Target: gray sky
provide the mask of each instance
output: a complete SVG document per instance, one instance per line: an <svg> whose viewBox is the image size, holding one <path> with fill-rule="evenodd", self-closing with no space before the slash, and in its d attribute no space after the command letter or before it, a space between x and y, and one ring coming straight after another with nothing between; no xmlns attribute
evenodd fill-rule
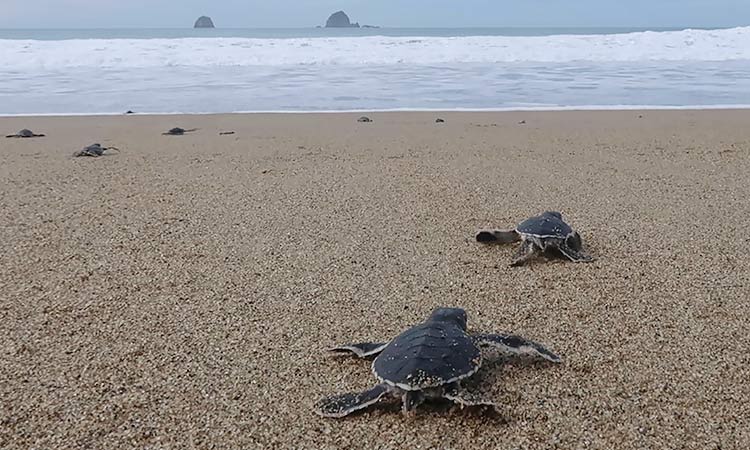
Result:
<svg viewBox="0 0 750 450"><path fill-rule="evenodd" d="M361 23L395 27L542 26L711 26L720 27L750 25L750 0L454 0L0 0L0 28L30 28L189 27L199 15L210 15L218 27L306 27L324 23L329 14L340 9L344 9L353 20Z"/></svg>

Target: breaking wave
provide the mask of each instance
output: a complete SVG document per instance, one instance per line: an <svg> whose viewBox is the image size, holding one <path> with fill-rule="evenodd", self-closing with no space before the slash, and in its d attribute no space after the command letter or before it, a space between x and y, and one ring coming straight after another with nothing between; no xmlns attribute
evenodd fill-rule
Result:
<svg viewBox="0 0 750 450"><path fill-rule="evenodd" d="M80 39L53 41L31 40L0 40L0 55L5 71L20 71L38 69L54 70L75 67L130 68L233 66L343 65L356 66L379 65L436 65L474 63L484 64L534 62L569 63L579 61L603 62L676 61L717 61L750 60L750 26L718 30L692 30L630 33L605 35L561 35L549 36L389 37L385 36L269 39L235 38L121 39Z"/></svg>

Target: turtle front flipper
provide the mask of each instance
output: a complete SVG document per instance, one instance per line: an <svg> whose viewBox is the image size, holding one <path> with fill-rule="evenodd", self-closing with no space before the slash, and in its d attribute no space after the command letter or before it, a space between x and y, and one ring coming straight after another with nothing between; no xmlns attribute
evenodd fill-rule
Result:
<svg viewBox="0 0 750 450"><path fill-rule="evenodd" d="M329 349L330 352L342 354L343 353L351 353L361 358L365 358L379 354L387 345L387 343L376 343L364 342L366 343L346 344Z"/></svg>
<svg viewBox="0 0 750 450"><path fill-rule="evenodd" d="M491 407L497 411L497 407L495 403L474 393L466 391L459 383L455 383L445 388L443 395L443 397L453 402L458 405L463 409L465 407L479 407L484 406Z"/></svg>
<svg viewBox="0 0 750 450"><path fill-rule="evenodd" d="M581 262L585 263L594 261L595 258L582 251L575 251L564 245L559 246L559 251L566 257L570 260L574 262Z"/></svg>
<svg viewBox="0 0 750 450"><path fill-rule="evenodd" d="M530 240L524 240L522 244L517 251L511 264L512 267L517 267L522 265L540 253L540 249Z"/></svg>
<svg viewBox="0 0 750 450"><path fill-rule="evenodd" d="M566 238L564 242L559 245L559 251L567 258L574 262L591 262L595 259L585 252L582 247L582 240L579 233L575 232Z"/></svg>
<svg viewBox="0 0 750 450"><path fill-rule="evenodd" d="M379 384L369 390L359 393L349 393L327 397L322 399L316 403L315 408L316 413L323 417L340 418L350 414L355 411L363 409L377 402L388 393L389 389L386 384Z"/></svg>
<svg viewBox="0 0 750 450"><path fill-rule="evenodd" d="M489 347L499 351L506 355L525 355L539 357L552 362L559 363L561 358L547 349L542 345L519 336L507 334L479 334L471 336L478 348Z"/></svg>
<svg viewBox="0 0 750 450"><path fill-rule="evenodd" d="M407 415L413 414L417 407L423 403L426 399L425 394L421 391L405 391L402 396L402 414Z"/></svg>
<svg viewBox="0 0 750 450"><path fill-rule="evenodd" d="M475 238L477 242L484 243L497 243L504 244L516 242L521 239L520 235L514 230L496 230L481 230L476 233Z"/></svg>

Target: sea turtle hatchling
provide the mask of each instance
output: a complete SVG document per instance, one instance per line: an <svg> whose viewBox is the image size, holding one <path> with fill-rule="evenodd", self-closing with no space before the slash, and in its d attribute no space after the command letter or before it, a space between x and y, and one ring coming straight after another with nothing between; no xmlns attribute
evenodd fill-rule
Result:
<svg viewBox="0 0 750 450"><path fill-rule="evenodd" d="M552 250L556 250L573 262L590 262L595 260L583 250L581 235L564 221L560 212L552 211L547 211L537 216L531 217L517 225L514 230L480 230L476 235L476 241L483 243L509 243L523 241L510 266L520 266L538 254Z"/></svg>
<svg viewBox="0 0 750 450"><path fill-rule="evenodd" d="M189 129L184 129L179 127L175 127L162 134L165 135L171 135L180 136L186 134L184 133L192 132L197 130L197 128Z"/></svg>
<svg viewBox="0 0 750 450"><path fill-rule="evenodd" d="M15 134L7 135L6 138L24 138L43 137L46 135L42 134L36 134L30 130L28 129L23 129L21 130Z"/></svg>
<svg viewBox="0 0 750 450"><path fill-rule="evenodd" d="M316 412L323 417L339 418L372 405L385 398L397 398L401 400L403 413L411 412L426 400L440 398L449 400L461 406L495 406L493 402L466 391L461 385L461 381L475 374L483 362L482 349L495 349L507 355L530 355L554 362L560 362L560 358L539 344L521 337L507 334L467 334L467 313L461 308L437 308L426 321L407 330L387 343L363 343L343 345L330 350L339 353L350 353L362 358L376 356L372 364L372 372L380 383L370 389L359 393L349 393L322 398L315 406Z"/></svg>
<svg viewBox="0 0 750 450"><path fill-rule="evenodd" d="M119 149L115 147L103 147L98 143L94 143L94 144L87 146L82 149L78 151L74 152L73 157L81 157L85 156L90 157L98 157L103 155L105 151L111 150L115 150L119 152Z"/></svg>
<svg viewBox="0 0 750 450"><path fill-rule="evenodd" d="M369 123L373 120L366 116L363 116L359 118L358 119L357 121L361 123Z"/></svg>

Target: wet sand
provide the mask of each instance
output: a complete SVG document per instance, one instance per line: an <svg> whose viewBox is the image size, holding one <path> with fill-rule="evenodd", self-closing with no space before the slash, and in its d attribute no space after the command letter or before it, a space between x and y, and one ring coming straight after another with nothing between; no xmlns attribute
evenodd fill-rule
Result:
<svg viewBox="0 0 750 450"><path fill-rule="evenodd" d="M750 111L622 111L534 113L372 113L373 123L357 123L358 114L74 117L0 118L2 136L26 127L48 136L36 139L0 139L0 406L0 448L129 448L616 449L750 449ZM314 416L311 405L324 395L367 388L375 382L365 361L329 357L322 351L335 343L387 339L424 318L436 306L464 306L471 331L511 331L542 342L564 358L563 364L486 363L469 386L503 405L501 416L428 405L412 418L401 417L397 405L386 405L339 421ZM508 226L546 209L559 209L578 230L597 262L586 264L539 260L523 268L508 267L516 245L484 247L472 241L476 228ZM71 153L95 141L122 151L100 158L72 158ZM200 129L179 137L160 135L173 126Z"/></svg>

